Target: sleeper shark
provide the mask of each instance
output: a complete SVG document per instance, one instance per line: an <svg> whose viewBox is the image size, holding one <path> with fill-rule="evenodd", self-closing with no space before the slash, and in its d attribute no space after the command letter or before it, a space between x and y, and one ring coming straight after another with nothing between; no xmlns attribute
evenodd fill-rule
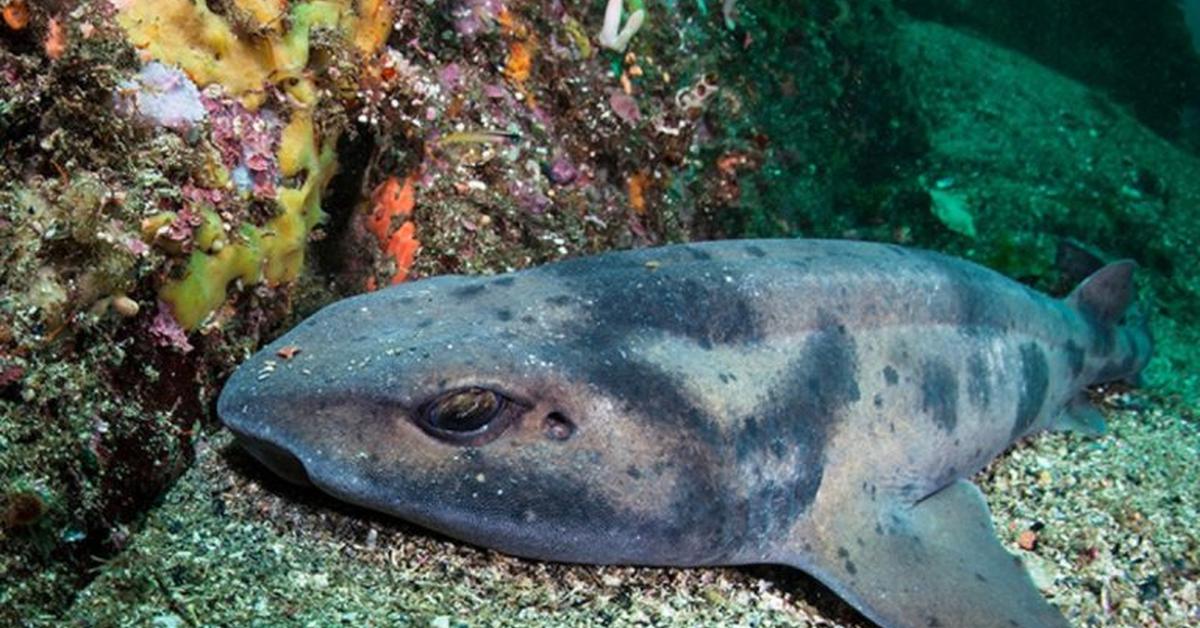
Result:
<svg viewBox="0 0 1200 628"><path fill-rule="evenodd" d="M745 240L669 246L585 257L496 276L441 276L347 299L328 306L247 360L227 382L217 412L249 452L280 476L366 508L382 511L467 542L534 559L580 563L680 566L780 563L807 571L881 626L1041 627L1070 625L996 538L983 494L967 479L1017 440L1046 428L1101 432L1104 420L1081 396L1088 384L1136 377L1151 356L1151 340L1143 325L1122 318L1134 297L1132 261L1114 262L1088 276L1065 300L1053 299L981 266L943 255L891 245L821 240Z"/></svg>

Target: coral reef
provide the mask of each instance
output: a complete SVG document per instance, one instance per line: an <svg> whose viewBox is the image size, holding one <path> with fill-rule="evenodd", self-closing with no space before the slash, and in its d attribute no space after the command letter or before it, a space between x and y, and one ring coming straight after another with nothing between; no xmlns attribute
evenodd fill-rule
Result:
<svg viewBox="0 0 1200 628"><path fill-rule="evenodd" d="M248 222L229 226L228 233L207 235L220 246L214 251L198 245L190 255L183 277L164 286L159 294L185 329L194 329L226 300L226 286L236 278L250 286L262 280L273 286L296 280L302 268L310 232L323 218L320 200L336 168L337 130L330 128L319 134L313 115L322 105L319 88L313 76L347 71L337 63L337 54L313 54L313 42L329 31L336 35L324 38L325 46L335 46L338 36L369 61L377 53L390 24L390 6L378 1L343 2L317 1L274 6L256 1L233 1L227 8L233 19L214 13L206 4L179 0L142 0L122 3L116 18L145 57L179 66L201 87L217 86L252 112L267 106L290 111L278 142L278 175L296 184L282 184L276 192L277 214L261 226ZM230 179L227 171L216 174L217 183Z"/></svg>
<svg viewBox="0 0 1200 628"><path fill-rule="evenodd" d="M0 531L0 574L15 585L0 592L0 624L29 620L28 606L52 608L89 577L91 561L123 548L130 526L192 459L192 438L212 420L207 407L222 374L290 311L291 295L307 290L296 283L313 226L320 220L320 197L334 170L333 146L346 124L341 102L318 101L323 83L310 77L310 52L352 68L391 31L390 13L384 3L330 3L296 7L287 33L245 32L250 25L272 23L281 3L228 3L237 25L197 3L104 2L5 3L0 35L0 336L0 496L5 514ZM254 58L267 63L270 71L289 73L252 86L253 72L231 64ZM229 308L202 338L187 333L217 308ZM225 286L234 280L269 291L226 299ZM188 37L207 35L207 47ZM129 40L142 45L140 60ZM343 77L357 82L357 70Z"/></svg>

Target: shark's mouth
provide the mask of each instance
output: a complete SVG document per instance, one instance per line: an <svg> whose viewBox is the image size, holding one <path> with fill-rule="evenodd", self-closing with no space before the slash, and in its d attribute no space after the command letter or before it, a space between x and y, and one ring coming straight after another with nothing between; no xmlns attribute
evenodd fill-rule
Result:
<svg viewBox="0 0 1200 628"><path fill-rule="evenodd" d="M294 484L309 487L313 485L303 464L294 454L275 444L263 439L244 433L235 431L240 443L252 456L277 475Z"/></svg>

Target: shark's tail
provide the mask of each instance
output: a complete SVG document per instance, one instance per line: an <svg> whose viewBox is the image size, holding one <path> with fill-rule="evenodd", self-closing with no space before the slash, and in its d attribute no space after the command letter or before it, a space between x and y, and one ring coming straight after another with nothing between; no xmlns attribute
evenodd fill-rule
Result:
<svg viewBox="0 0 1200 628"><path fill-rule="evenodd" d="M1105 265L1082 281L1067 297L1066 302L1082 316L1091 329L1091 355L1103 362L1090 383L1101 383L1122 380L1139 385L1141 372L1150 360L1153 350L1153 342L1146 317L1133 304L1135 297L1133 275L1136 265L1132 260L1122 260Z"/></svg>

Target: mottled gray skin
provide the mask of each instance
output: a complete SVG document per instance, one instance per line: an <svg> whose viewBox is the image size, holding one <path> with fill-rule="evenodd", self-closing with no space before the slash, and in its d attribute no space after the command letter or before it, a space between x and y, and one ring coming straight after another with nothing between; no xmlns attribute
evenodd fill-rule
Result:
<svg viewBox="0 0 1200 628"><path fill-rule="evenodd" d="M694 566L773 562L794 565L819 577L874 620L886 625L1065 625L993 538L985 507L974 488L963 481L1021 437L1047 427L1087 384L1136 375L1149 357L1148 337L1105 320L1102 312L1046 297L987 269L942 255L885 245L836 241L778 240L714 242L617 253L568 261L495 277L440 276L345 300L327 307L248 360L229 381L219 401L219 414L252 453L279 474L357 504L401 517L465 541L526 557L567 562ZM469 387L492 389L510 400L492 425L466 443L448 441L421 426L421 409L449 392ZM288 361L276 355L285 345L301 350Z"/></svg>

